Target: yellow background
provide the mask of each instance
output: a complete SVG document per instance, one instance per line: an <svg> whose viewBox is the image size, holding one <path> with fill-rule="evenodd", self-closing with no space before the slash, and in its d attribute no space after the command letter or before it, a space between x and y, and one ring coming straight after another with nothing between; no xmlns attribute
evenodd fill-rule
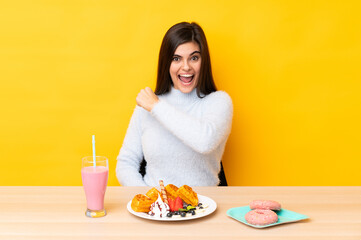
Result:
<svg viewBox="0 0 361 240"><path fill-rule="evenodd" d="M179 21L197 21L203 28L207 36L211 54L213 71L217 86L231 95L234 105L233 127L223 160L225 169L230 185L361 185L360 171L361 149L360 143L361 129L361 14L360 1L270 1L245 0L241 1L100 1L55 1L0 1L0 18L1 140L1 164L0 185L81 185L80 170L82 156L91 155L91 134L96 136L97 154L107 156L110 161L109 185L119 185L115 175L116 158L122 143L135 103L135 98L140 89L150 85L154 90L158 54L161 41L168 28Z"/></svg>

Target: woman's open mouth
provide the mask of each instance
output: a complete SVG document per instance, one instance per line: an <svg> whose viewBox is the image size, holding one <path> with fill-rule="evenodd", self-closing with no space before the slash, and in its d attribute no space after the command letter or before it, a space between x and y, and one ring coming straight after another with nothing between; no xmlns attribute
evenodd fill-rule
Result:
<svg viewBox="0 0 361 240"><path fill-rule="evenodd" d="M178 77L182 84L187 86L191 84L193 80L194 76L193 74L181 74L179 75L178 76Z"/></svg>

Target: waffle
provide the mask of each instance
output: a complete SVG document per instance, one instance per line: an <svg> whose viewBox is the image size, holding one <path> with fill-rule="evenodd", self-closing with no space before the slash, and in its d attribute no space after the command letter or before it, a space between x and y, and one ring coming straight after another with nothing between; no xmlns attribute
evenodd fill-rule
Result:
<svg viewBox="0 0 361 240"><path fill-rule="evenodd" d="M188 204L192 204L190 205L194 206L198 205L198 200L197 193L192 190L192 188L186 185L184 185L178 189L177 192L179 196L182 200Z"/></svg>
<svg viewBox="0 0 361 240"><path fill-rule="evenodd" d="M147 196L146 196L142 194L137 194L133 199L131 203L131 208L136 212L148 212L150 211L150 207L151 205L154 201Z"/></svg>
<svg viewBox="0 0 361 240"><path fill-rule="evenodd" d="M180 195L177 193L178 187L176 187L176 186L172 184L168 184L165 188L166 192L168 198L170 198L174 200L175 199Z"/></svg>
<svg viewBox="0 0 361 240"><path fill-rule="evenodd" d="M149 190L146 194L147 198L148 196L154 203L157 199L159 194L160 195L161 195L159 191L154 187L153 188Z"/></svg>

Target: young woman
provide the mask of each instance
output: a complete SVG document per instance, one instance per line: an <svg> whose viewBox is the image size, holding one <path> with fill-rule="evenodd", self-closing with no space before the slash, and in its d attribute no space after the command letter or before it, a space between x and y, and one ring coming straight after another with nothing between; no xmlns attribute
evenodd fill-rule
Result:
<svg viewBox="0 0 361 240"><path fill-rule="evenodd" d="M117 160L116 174L119 181L123 186L157 186L160 179L164 180L165 185L170 183L179 186L186 184L190 186L217 186L219 182L218 174L221 168L221 160L228 137L230 133L233 111L232 101L228 94L223 91L217 91L212 75L209 51L205 35L201 27L195 23L182 22L171 27L164 36L159 55L157 82L155 92L149 87L141 90L136 99L137 105L130 121L126 135ZM139 169L144 158L146 163L145 175L140 174Z"/></svg>

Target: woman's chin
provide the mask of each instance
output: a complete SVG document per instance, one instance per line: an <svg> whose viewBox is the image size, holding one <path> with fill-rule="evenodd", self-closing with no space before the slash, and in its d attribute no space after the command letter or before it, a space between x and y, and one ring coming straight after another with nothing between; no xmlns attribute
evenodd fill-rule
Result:
<svg viewBox="0 0 361 240"><path fill-rule="evenodd" d="M181 86L177 89L183 93L189 93L193 91L194 87L193 85L191 86L186 86L188 87L182 86Z"/></svg>
<svg viewBox="0 0 361 240"><path fill-rule="evenodd" d="M189 85L188 83L184 83L181 81L179 81L179 83L176 89L177 89L183 93L188 93L192 92L195 87L194 81L192 81Z"/></svg>

